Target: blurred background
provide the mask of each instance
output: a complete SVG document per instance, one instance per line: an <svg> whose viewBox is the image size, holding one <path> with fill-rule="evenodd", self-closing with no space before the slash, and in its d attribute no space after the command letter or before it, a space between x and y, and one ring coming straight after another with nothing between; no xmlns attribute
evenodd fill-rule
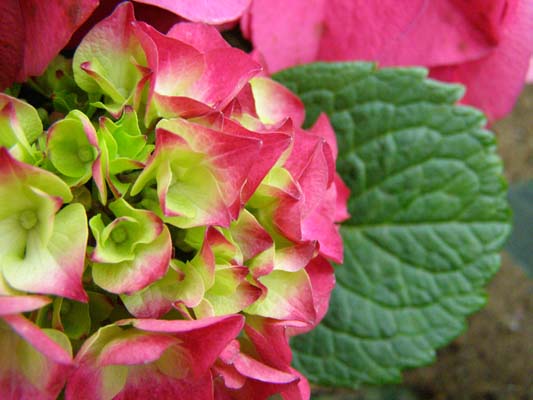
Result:
<svg viewBox="0 0 533 400"><path fill-rule="evenodd" d="M527 85L522 93L512 113L491 127L498 137L498 151L504 161L505 175L509 183L509 198L514 214L514 224L513 233L502 255L503 265L487 288L489 297L487 307L469 318L469 329L448 346L439 350L436 363L430 366L404 372L404 385L378 388L366 388L356 391L314 388L312 400L485 400L533 400L533 85Z"/></svg>

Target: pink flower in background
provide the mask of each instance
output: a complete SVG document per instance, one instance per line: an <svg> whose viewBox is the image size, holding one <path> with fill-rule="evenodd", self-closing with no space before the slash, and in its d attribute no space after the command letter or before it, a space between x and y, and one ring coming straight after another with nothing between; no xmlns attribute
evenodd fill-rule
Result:
<svg viewBox="0 0 533 400"><path fill-rule="evenodd" d="M49 63L69 41L72 34L89 16L98 4L98 0L52 0L44 2L37 0L22 1L18 0L3 0L0 4L0 47L2 51L0 59L0 91L10 86L14 81L22 82L29 77L42 74Z"/></svg>
<svg viewBox="0 0 533 400"><path fill-rule="evenodd" d="M247 8L251 0L218 0L214 1L198 0L136 0L136 2L156 6L169 11L175 14L179 15L188 20L196 22L203 22L211 24L221 24L230 21L237 20Z"/></svg>
<svg viewBox="0 0 533 400"><path fill-rule="evenodd" d="M463 2L454 0L436 1L421 0L407 1L388 0L377 2L345 0L295 0L288 2L280 0L254 0L247 14L241 20L242 31L262 55L270 72L299 64L320 60L329 61L360 60L377 61L381 66L418 65L429 67L431 77L467 85L467 92L463 102L483 109L492 120L502 117L511 109L523 85L533 49L533 2L529 0L499 0Z"/></svg>

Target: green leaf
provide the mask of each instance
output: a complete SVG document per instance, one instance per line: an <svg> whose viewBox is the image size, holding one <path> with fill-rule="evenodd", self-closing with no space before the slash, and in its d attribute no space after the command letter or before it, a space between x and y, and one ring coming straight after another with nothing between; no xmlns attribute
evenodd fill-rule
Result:
<svg viewBox="0 0 533 400"><path fill-rule="evenodd" d="M455 104L464 92L460 86L440 83L426 78L427 72L422 69L378 69L370 63L318 63L282 71L274 77L300 95L308 111L306 125L310 125L323 110L328 113L338 137L339 153L337 168L352 192L349 202L351 217L341 229L345 245L345 263L336 269L337 286L332 296L330 310L323 322L311 333L293 339L294 363L311 381L324 385L356 387L363 383L381 384L401 381L401 369L420 366L434 361L436 348L443 346L466 329L465 318L485 304L484 286L497 270L500 263L499 252L510 231L510 211L505 195L506 185L501 174L502 165L495 151L495 140L492 133L484 129L485 119L480 111Z"/></svg>

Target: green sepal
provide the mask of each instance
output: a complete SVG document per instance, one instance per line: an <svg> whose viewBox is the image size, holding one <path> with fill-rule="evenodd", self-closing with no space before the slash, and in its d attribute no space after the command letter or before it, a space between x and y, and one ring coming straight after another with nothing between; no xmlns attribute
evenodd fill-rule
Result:
<svg viewBox="0 0 533 400"><path fill-rule="evenodd" d="M49 130L47 144L47 153L48 159L52 165L65 182L72 186L80 185L88 181L92 175L92 167L99 155L99 151L96 137L96 133L88 117L78 110L73 110L63 119L56 122Z"/></svg>
<svg viewBox="0 0 533 400"><path fill-rule="evenodd" d="M87 95L75 84L72 66L72 60L66 58L59 54L48 66L44 73L40 76L29 81L31 87L52 100L53 107L54 111L66 114L75 109L85 110L88 106L87 101Z"/></svg>
<svg viewBox="0 0 533 400"><path fill-rule="evenodd" d="M125 107L120 119L115 122L108 118L101 119L98 134L99 142L103 152L102 163L105 177L115 197L119 197L125 194L130 186L130 182L124 182L119 179L118 175L131 171L143 169L145 163L148 159L154 148L152 144L147 144L147 137L141 133L138 118L136 112L130 107Z"/></svg>
<svg viewBox="0 0 533 400"><path fill-rule="evenodd" d="M91 327L91 319L89 313L89 304L62 298L56 298L54 301L53 310L52 325L54 328L64 332L70 339L77 340L83 338L89 334Z"/></svg>
<svg viewBox="0 0 533 400"><path fill-rule="evenodd" d="M96 240L95 259L108 263L116 263L128 260L132 260L136 257L135 250L136 246L152 242L158 235L158 222L150 211L132 208L122 197L109 205L109 207L117 218L106 226L104 224L101 213L95 216L88 222Z"/></svg>
<svg viewBox="0 0 533 400"><path fill-rule="evenodd" d="M14 157L21 161L35 165L43 158L33 144L43 133L43 126L39 114L35 108L22 100L0 93L0 146L7 148Z"/></svg>

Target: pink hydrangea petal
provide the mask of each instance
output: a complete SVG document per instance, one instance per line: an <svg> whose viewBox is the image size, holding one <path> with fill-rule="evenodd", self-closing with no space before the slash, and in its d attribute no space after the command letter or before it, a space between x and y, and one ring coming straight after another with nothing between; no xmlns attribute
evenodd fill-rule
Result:
<svg viewBox="0 0 533 400"><path fill-rule="evenodd" d="M303 197L302 190L298 182L294 182L292 177L287 171L282 169L281 171L285 171L289 179L287 182L281 182L274 183L278 186L273 186L272 183L261 185L258 192L274 201L262 207L266 215L270 215L276 232L281 234L293 242L298 242L302 241L301 225L302 217L302 201Z"/></svg>
<svg viewBox="0 0 533 400"><path fill-rule="evenodd" d="M81 278L83 273L88 231L86 225L86 215L83 206L79 203L73 203L64 208L56 215L53 227L52 237L47 245L43 245L36 232L32 232L28 237L28 241L25 258L6 264L4 268L4 277L13 287L30 292L54 294L83 302L89 300L82 285Z"/></svg>
<svg viewBox="0 0 533 400"><path fill-rule="evenodd" d="M439 79L467 84L468 90L463 102L483 109L492 121L505 115L512 107L522 87L527 68L527 62L533 50L532 6L530 2L519 0L506 1L498 0L487 2L476 1L467 3L454 1L440 2L424 2L424 7L419 9L421 14L411 21L408 29L394 41L369 24L366 31L360 24L353 24L359 28L351 33L341 32L338 18L364 16L364 11L354 5L350 10L340 9L347 4L340 0L327 11L336 15L330 17L332 30L328 30L323 41L323 52L318 56L323 59L374 59L385 65L423 65L432 67L431 76ZM368 19L375 21L384 21L383 30L387 32L394 28L395 16L387 18L386 26L384 18ZM403 10L412 11L418 5L414 2ZM373 5L369 2L367 7L370 12ZM345 40L333 39L342 35ZM374 11L381 13L381 5ZM383 39L384 43L375 43Z"/></svg>
<svg viewBox="0 0 533 400"><path fill-rule="evenodd" d="M207 157L206 161L219 183L225 182L219 185L219 190L225 204L229 206L240 197L240 190L244 184L252 167L257 161L262 145L261 141L256 137L240 135L239 136L214 130L182 119L174 119L159 125L161 129L165 128L177 133L187 141L193 151L205 153ZM239 157L239 163L234 163L235 157Z"/></svg>
<svg viewBox="0 0 533 400"><path fill-rule="evenodd" d="M452 0L452 4L460 10L472 24L476 28L484 34L487 41L495 45L499 42L504 28L504 24L509 22L507 14L511 9L515 7L517 0L493 0L489 1L483 0L475 0L467 2Z"/></svg>
<svg viewBox="0 0 533 400"><path fill-rule="evenodd" d="M249 378L262 382L275 383L280 384L293 382L298 379L298 378L293 375L273 368L266 365L243 353L240 353L232 362L237 371Z"/></svg>
<svg viewBox="0 0 533 400"><path fill-rule="evenodd" d="M203 318L211 316L232 314L233 313L238 313L255 302L260 297L262 293L261 289L243 280L238 285L233 292L225 295L217 293L215 287L215 292L207 292L203 300L209 304L209 308L204 308L202 303L194 309L197 318Z"/></svg>
<svg viewBox="0 0 533 400"><path fill-rule="evenodd" d="M263 77L255 77L250 82L255 102L256 110L260 120L264 123L273 125L281 122L290 117L293 121L294 125L298 127L303 124L305 117L305 110L302 102L297 96L284 86L276 82L269 78Z"/></svg>
<svg viewBox="0 0 533 400"><path fill-rule="evenodd" d="M109 366L104 369L100 369L92 363L92 360L77 361L77 367L68 379L65 391L65 399L70 400L106 400L112 398L117 395L124 386L128 372L127 367L117 366Z"/></svg>
<svg viewBox="0 0 533 400"><path fill-rule="evenodd" d="M279 198L276 208L273 213L272 218L276 229L289 239L296 242L300 242L302 239L301 224L302 219L300 199L296 199L284 193L274 196Z"/></svg>
<svg viewBox="0 0 533 400"><path fill-rule="evenodd" d="M531 57L529 62L529 66L526 78L526 81L529 83L533 82L533 57Z"/></svg>
<svg viewBox="0 0 533 400"><path fill-rule="evenodd" d="M234 341L229 344L221 355L220 361L214 368L214 372L222 377L224 385L219 381L215 389L215 399L228 399L241 400L250 399L265 400L270 398L274 394L279 393L298 383L299 379L298 375L273 368L266 364L259 361L240 351L238 342Z"/></svg>
<svg viewBox="0 0 533 400"><path fill-rule="evenodd" d="M313 257L316 250L316 242L314 237L310 240L284 247L280 247L276 248L275 257L274 256L275 269L284 271L295 272L304 268Z"/></svg>
<svg viewBox="0 0 533 400"><path fill-rule="evenodd" d="M171 266L164 277L141 291L134 293L130 296L121 294L121 298L128 311L137 318L160 318L174 307L178 308L182 305L192 308L198 306L205 294L205 288L203 279L194 266L190 263L179 264L175 261L171 261Z"/></svg>
<svg viewBox="0 0 533 400"><path fill-rule="evenodd" d="M179 127L180 135L186 138L194 151L203 151L208 156L207 161L212 164L214 173L215 173L218 181L222 183L220 189L226 204L231 204L235 199L248 176L249 172L257 161L262 145L261 141L256 137L236 135L224 132L219 132L197 125L190 124L183 120L175 120ZM238 165L234 162L237 156L239 160Z"/></svg>
<svg viewBox="0 0 533 400"><path fill-rule="evenodd" d="M0 90L12 85L15 79L21 82L25 80L30 76L36 76L42 74L48 64L59 52L66 45L74 31L85 21L98 4L98 0L70 0L66 1L52 0L45 3L33 0L25 1L8 0L1 3L0 10L0 41L2 48L2 61L0 61Z"/></svg>
<svg viewBox="0 0 533 400"><path fill-rule="evenodd" d="M215 380L215 400L233 400L234 398L228 393L227 389L240 389L246 384L246 377L241 374L231 365L218 361L212 369L214 377L219 378Z"/></svg>
<svg viewBox="0 0 533 400"><path fill-rule="evenodd" d="M251 0L217 0L216 2L205 0L182 0L178 1L168 0L135 0L135 1L160 7L179 15L191 21L199 22L203 22L211 24L220 24L238 19L244 13Z"/></svg>
<svg viewBox="0 0 533 400"><path fill-rule="evenodd" d="M486 112L490 121L500 118L510 111L523 87L529 66L529 62L533 49L533 3L524 1L517 1L516 7L508 10L508 18L513 21L501 35L500 44L487 56L471 62L430 69L430 76L437 79L465 84L468 88L462 102L478 107Z"/></svg>
<svg viewBox="0 0 533 400"><path fill-rule="evenodd" d="M194 87L194 91L199 98L208 104L213 105L217 109L222 109L231 101L248 82L251 78L258 74L261 70L261 66L247 54L236 48L219 48L205 52L206 69L201 80L197 81ZM219 79L223 73L225 79ZM227 67L231 64L231 68Z"/></svg>
<svg viewBox="0 0 533 400"><path fill-rule="evenodd" d="M171 257L172 252L171 237L166 225L160 235L152 242L148 244L139 244L135 259L132 261L126 261L115 264L101 264L97 263L93 265L93 278L98 285L113 293L123 293L130 294L147 286L163 276L167 271Z"/></svg>
<svg viewBox="0 0 533 400"><path fill-rule="evenodd" d="M59 203L61 201L68 202L72 200L72 193L66 184L58 177L52 173L28 164L20 162L12 157L6 148L2 147L0 150L0 183L7 184L8 182L21 181L26 184L58 198Z"/></svg>
<svg viewBox="0 0 533 400"><path fill-rule="evenodd" d="M336 204L334 217L333 222L342 222L348 219L350 215L347 208L348 201L350 194L350 190L342 180L342 179L338 173L335 173L334 183L336 191Z"/></svg>
<svg viewBox="0 0 533 400"><path fill-rule="evenodd" d="M73 60L73 71L76 82L81 88L90 93L102 93L106 95L106 104L99 104L115 117L119 118L126 104L132 105L138 109L144 87L152 72L146 66L145 56L140 43L134 32L133 25L135 18L132 3L124 2L117 6L113 13L100 21L86 35L76 49Z"/></svg>
<svg viewBox="0 0 533 400"><path fill-rule="evenodd" d="M251 314L257 315L265 317L291 321L300 321L313 326L316 316L316 312L313 305L312 289L310 280L304 269L295 272L291 272L276 270L265 276L259 277L260 281L267 289L266 296L258 300L245 311Z"/></svg>
<svg viewBox="0 0 533 400"><path fill-rule="evenodd" d="M313 210L322 200L325 196L327 188L333 180L335 167L331 150L323 137L314 135L301 130L296 130L294 146L290 156L287 160L284 166L299 183L304 194L304 200L301 205L301 210L303 217Z"/></svg>
<svg viewBox="0 0 533 400"><path fill-rule="evenodd" d="M289 134L274 131L261 133L251 131L244 128L230 119L225 118L221 118L216 122L224 132L244 138L252 138L260 141L261 145L258 156L255 161L253 168L250 168L246 181L242 189L238 209L249 200L263 179L277 162L291 143L293 139Z"/></svg>
<svg viewBox="0 0 533 400"><path fill-rule="evenodd" d="M40 398L44 400L54 400L57 396L53 394L44 394L27 379L22 372L16 371L8 370L1 374L0 375L0 398L8 400L29 399L36 399Z"/></svg>
<svg viewBox="0 0 533 400"><path fill-rule="evenodd" d="M190 87L201 75L205 67L202 53L193 47L176 39L165 36L146 23L141 22L134 23L135 32L142 45L147 57L148 65L154 73L153 86L152 90L162 95L185 95L189 93Z"/></svg>
<svg viewBox="0 0 533 400"><path fill-rule="evenodd" d="M250 57L245 53L237 49L229 47L211 49L203 53L191 46L177 39L163 35L148 25L138 21L136 25L136 31L146 53L149 67L154 71L154 77L150 92L150 98L154 97L155 103L149 113L157 113L164 116L180 116L185 112L190 116L192 111L183 110L183 105L175 104L178 108L173 110L172 106L176 100L172 101L164 97L187 97L205 104L216 109L224 108L249 80L253 76L260 70L260 66ZM222 73L226 77L223 80L219 79ZM200 110L203 114L207 110ZM228 65L233 66L228 70Z"/></svg>
<svg viewBox="0 0 533 400"><path fill-rule="evenodd" d="M312 133L325 139L331 150L333 160L337 160L338 150L336 135L327 115L326 113L321 113L318 118L314 124L308 131Z"/></svg>
<svg viewBox="0 0 533 400"><path fill-rule="evenodd" d="M247 400L251 399L258 400L267 400L271 399L273 395L281 393L286 388L297 384L297 382L293 382L281 384L276 384L258 381L250 379L246 379L246 380L242 387L235 390L225 387L221 384L215 387L215 400ZM301 400L307 400L306 398Z"/></svg>
<svg viewBox="0 0 533 400"><path fill-rule="evenodd" d="M240 351L240 343L236 340L234 340L229 343L220 355L220 360L226 364L233 365L238 372L243 376L264 382L277 383L287 383L295 381L296 377L283 371L270 366L255 359Z"/></svg>
<svg viewBox="0 0 533 400"><path fill-rule="evenodd" d="M15 81L23 65L25 35L23 17L22 11L19 5L19 0L5 0L0 3L0 46L2 49L2 57L0 57L0 91L8 87Z"/></svg>
<svg viewBox="0 0 533 400"><path fill-rule="evenodd" d="M222 151L225 145L229 153L237 151L231 147L231 143L238 143L223 134L184 120L163 120L156 130L156 149L146 167L132 187L131 194L137 194L151 178L156 178L158 182L157 190L162 210L165 215L165 221L180 227L187 227L205 225L215 225L228 226L231 218L228 207L238 198L240 192L234 184L238 182L247 171L243 170L241 165L231 164L231 168L224 171L225 166L219 164L228 161L225 154L216 155L217 146ZM180 179L173 179L172 163L177 156L187 159L195 159ZM198 164L198 155L205 152L203 148L197 146L196 135L200 141L207 141L210 135L214 140L207 146L216 152L209 155L209 160ZM194 142L189 145L185 139L165 128L174 130L183 128L183 135ZM222 179L226 184L222 189L217 178L219 174L229 180ZM197 150L199 154L193 155L193 150ZM202 187L198 186L197 182L202 182ZM261 145L257 140L255 145ZM231 197L226 199L225 194ZM220 192L223 188L225 193ZM217 168L214 163L218 164Z"/></svg>
<svg viewBox="0 0 533 400"><path fill-rule="evenodd" d="M248 210L243 210L239 216L238 220L233 222L230 229L231 234L233 239L238 245L243 254L244 261L252 258L271 247L274 243L271 237L268 233Z"/></svg>
<svg viewBox="0 0 533 400"><path fill-rule="evenodd" d="M85 256L88 236L87 219L85 211L83 207L80 203L73 203L63 208L56 216L54 223L54 231L48 247L52 256L56 259L62 270L60 274L64 277L63 285L56 284L58 291L49 293L61 295L78 301L87 302L88 298L82 284L82 277L85 266ZM46 279L51 281L52 273Z"/></svg>
<svg viewBox="0 0 533 400"><path fill-rule="evenodd" d="M252 282L262 290L265 295L267 291L265 286L261 284L258 279L259 277L267 275L273 271L274 267L274 257L275 251L274 247L272 247L255 256L253 259L247 261L246 264L250 270L250 273L252 277Z"/></svg>
<svg viewBox="0 0 533 400"><path fill-rule="evenodd" d="M139 293L135 293L131 296L125 295L121 295L121 299L130 314L137 318L160 318L172 309L172 301L169 299L157 288L148 287Z"/></svg>
<svg viewBox="0 0 533 400"><path fill-rule="evenodd" d="M35 109L25 101L0 92L0 119L4 121L7 125L6 130L12 132L11 138L28 153L29 163L33 162L31 154L33 151L30 146L43 132L43 127L40 119ZM3 144L6 148L13 145L4 139Z"/></svg>
<svg viewBox="0 0 533 400"><path fill-rule="evenodd" d="M281 369L289 366L292 358L290 348L288 344L287 337L307 332L315 327L323 318L328 310L331 293L335 285L334 269L323 257L319 256L313 259L306 267L306 271L309 277L312 288L313 306L316 312L314 322L311 324L295 320L291 321L282 321L254 316L249 316L245 328L247 334L254 343L257 350L263 359L271 365Z"/></svg>
<svg viewBox="0 0 533 400"><path fill-rule="evenodd" d="M68 351L53 340L43 331L20 315L12 315L0 319L2 333L0 337L0 348L9 350L7 354L3 354L0 364L0 398L8 400L13 399L34 399L53 400L57 398L71 370L71 357ZM49 334L58 339L59 331L47 330ZM62 339L66 345L67 338L63 336ZM9 325L6 332L5 322Z"/></svg>
<svg viewBox="0 0 533 400"><path fill-rule="evenodd" d="M291 368L290 367L289 371L296 376L300 377L297 385L290 385L285 389L281 393L283 400L307 400L311 398L311 390L309 382L305 376L301 373L295 369Z"/></svg>
<svg viewBox="0 0 533 400"><path fill-rule="evenodd" d="M0 316L15 314L38 309L50 303L51 299L43 296L39 296L0 296Z"/></svg>
<svg viewBox="0 0 533 400"><path fill-rule="evenodd" d="M302 239L307 240L314 240L318 241L320 254L338 263L342 263L343 257L343 243L339 231L339 227L335 225L333 220L336 210L336 187L332 184L326 192L320 204L314 209L303 219L301 224L302 234Z"/></svg>
<svg viewBox="0 0 533 400"><path fill-rule="evenodd" d="M318 256L311 261L306 268L306 270L311 281L313 293L314 306L316 311L316 317L315 324L318 324L323 318L328 310L331 293L335 285L335 279L334 270L330 263L326 261L323 257Z"/></svg>
<svg viewBox="0 0 533 400"><path fill-rule="evenodd" d="M254 97L250 83L247 83L235 97L226 107L223 111L223 114L228 117L236 120L241 122L243 117L251 117L256 120L258 117L256 110ZM249 129L254 129L246 124L241 123L244 126Z"/></svg>
<svg viewBox="0 0 533 400"><path fill-rule="evenodd" d="M378 3L360 1L332 0L324 7L309 7L306 0L292 3L264 1L254 1L248 16L241 21L243 32L249 36L257 49L263 53L271 72L299 63L298 53L291 48L315 49L319 40L319 50L311 50L304 61L321 60L366 60L377 61L382 65L421 65L431 67L433 76L439 79L467 84L468 90L463 102L482 108L489 116L490 121L502 116L510 110L522 86L528 61L533 49L533 33L530 1L523 0L478 0L466 2L453 0L435 1L418 0L399 3L393 0ZM298 7L310 8L318 14L314 18L301 18L303 11L298 11ZM292 18L300 18L296 23L286 23ZM318 35L312 30L320 25Z"/></svg>
<svg viewBox="0 0 533 400"><path fill-rule="evenodd" d="M28 342L36 349L50 359L57 363L67 365L72 364L72 355L61 346L45 334L39 327L20 315L9 315L2 317L4 321L8 323L14 331Z"/></svg>
<svg viewBox="0 0 533 400"><path fill-rule="evenodd" d="M129 372L127 382L123 389L113 400L146 399L152 398L159 399L185 399L212 400L213 393L211 373L207 372L196 379L186 379L176 380L152 368L144 368L140 367Z"/></svg>
<svg viewBox="0 0 533 400"><path fill-rule="evenodd" d="M329 2L322 0L294 0L289 2L282 0L253 0L249 12L250 16L249 20L244 19L242 25L244 33L247 33L254 45L263 55L271 73L287 67L313 61L317 55L323 28L324 8L329 8ZM248 29L245 22L249 22Z"/></svg>
<svg viewBox="0 0 533 400"><path fill-rule="evenodd" d="M287 323L272 319L253 316L248 316L245 331L247 335L253 343L261 359L268 364L278 369L286 369L292 363L292 352L289 343L287 333Z"/></svg>
<svg viewBox="0 0 533 400"><path fill-rule="evenodd" d="M215 247L225 248L228 253L235 254L235 248L218 230L213 227L208 227L205 232L204 236L204 240L200 249L195 258L190 262L199 267L197 270L201 275L207 288L211 287L215 281L215 269L216 265L215 252Z"/></svg>
<svg viewBox="0 0 533 400"><path fill-rule="evenodd" d="M189 351L191 359L194 361L191 367L195 376L202 376L209 367L213 364L220 353L227 344L238 335L244 324L242 315L230 315L221 317L211 317L196 321L174 321L152 320L149 319L133 321L133 326L139 329L154 332L169 332L173 334L182 341L182 346Z"/></svg>
<svg viewBox="0 0 533 400"><path fill-rule="evenodd" d="M243 317L238 314L195 321L143 319L119 321L114 325L103 328L85 342L76 357L78 367L69 380L66 391L67 400L114 398L118 399L135 398L151 398L154 392L163 398L191 398L210 399L212 395L212 377L209 369L227 344L237 336L244 324ZM131 348L135 349L138 354L132 354ZM128 349L128 341L134 346ZM153 361L146 364L146 360Z"/></svg>
<svg viewBox="0 0 533 400"><path fill-rule="evenodd" d="M179 340L171 336L160 334L141 334L134 336L127 336L115 339L105 347L99 356L98 361L101 366L112 365L131 365L146 364L154 361L160 358L161 356L168 348L179 344Z"/></svg>
<svg viewBox="0 0 533 400"><path fill-rule="evenodd" d="M325 60L377 60L383 65L422 65L433 66L468 61L487 55L492 48L493 44L490 38L483 34L452 1L441 1L435 2L420 0L399 3L393 0L389 0L379 3L358 1L332 0L325 9L325 29L319 52L319 58Z"/></svg>
<svg viewBox="0 0 533 400"><path fill-rule="evenodd" d="M117 400L149 398L168 399L187 399L192 397L204 400L210 400L212 396L212 375L208 372L195 379L182 379L179 375L184 371L178 360L171 360L176 362L176 365L169 366L165 364L164 369L174 367L174 370L167 370L170 374L162 372L159 365L147 364L142 364L130 367L116 365L100 368L90 363L83 362L73 376L69 378L66 391L66 400L106 400L112 398Z"/></svg>
<svg viewBox="0 0 533 400"><path fill-rule="evenodd" d="M167 118L183 117L184 118L192 118L213 112L212 107L201 101L193 99L189 97L181 96L173 96L161 95L158 93L154 93L152 98L155 104L157 104L157 112L160 117ZM154 117L148 113L148 118Z"/></svg>
<svg viewBox="0 0 533 400"><path fill-rule="evenodd" d="M98 0L71 0L67 2L58 0L52 0L45 3L38 1L20 2L22 11L24 15L24 24L26 31L24 62L24 68L19 74L18 79L23 80L29 76L40 75L49 63L68 42L72 34L89 16L98 4Z"/></svg>
<svg viewBox="0 0 533 400"><path fill-rule="evenodd" d="M79 301L86 302L88 298L81 285L81 275L68 269L77 266L74 264L68 265L55 258L48 249L39 246L34 243L30 243L30 249L26 255L26 259L20 262L8 264L4 269L4 276L10 285L20 290L35 293L46 293L71 298Z"/></svg>
<svg viewBox="0 0 533 400"><path fill-rule="evenodd" d="M318 256L311 261L305 268L311 282L312 288L313 303L316 313L316 318L314 324L310 325L294 325L288 326L287 333L288 336L293 336L307 333L320 323L328 311L331 293L335 285L335 279L334 270L330 263L324 258L322 256Z"/></svg>
<svg viewBox="0 0 533 400"><path fill-rule="evenodd" d="M174 25L167 33L167 36L177 39L191 46L204 53L210 50L221 48L228 48L231 46L225 40L217 29L211 26L203 24L182 22Z"/></svg>

